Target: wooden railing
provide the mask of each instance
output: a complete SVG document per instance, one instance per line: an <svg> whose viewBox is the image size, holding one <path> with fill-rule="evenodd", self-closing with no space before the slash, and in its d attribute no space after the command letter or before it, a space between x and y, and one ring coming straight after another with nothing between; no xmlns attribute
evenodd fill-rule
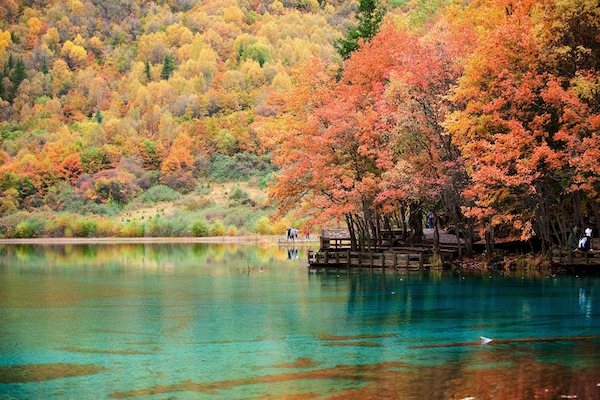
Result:
<svg viewBox="0 0 600 400"><path fill-rule="evenodd" d="M431 266L433 264L432 260L433 254L430 252L422 252L417 250L410 252L406 251L362 252L353 252L349 250L339 251L335 251L323 250L316 252L309 251L308 255L309 259L309 268L384 268L407 269L418 269ZM441 252L442 261L451 261L454 253L452 252Z"/></svg>
<svg viewBox="0 0 600 400"><path fill-rule="evenodd" d="M552 263L560 265L591 265L596 264L600 265L600 250L581 251L577 250L565 249L552 249Z"/></svg>

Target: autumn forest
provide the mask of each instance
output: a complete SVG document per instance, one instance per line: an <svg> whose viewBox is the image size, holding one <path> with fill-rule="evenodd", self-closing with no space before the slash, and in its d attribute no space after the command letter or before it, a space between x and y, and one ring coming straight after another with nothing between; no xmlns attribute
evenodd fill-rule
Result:
<svg viewBox="0 0 600 400"><path fill-rule="evenodd" d="M538 240L543 249L564 244L573 225L590 225L600 231L600 6L596 0L387 0L266 0L189 1L5 0L0 9L0 237L105 236L173 236L248 233L276 233L290 223L311 227L344 224L358 242L379 237L382 231L393 227L420 233L425 212L434 212L436 225L451 228L466 238ZM121 217L133 207L166 202L178 205L176 213L136 221ZM209 195L221 182L244 182L230 191L228 214L210 204ZM268 189L269 198L253 198L248 188Z"/></svg>

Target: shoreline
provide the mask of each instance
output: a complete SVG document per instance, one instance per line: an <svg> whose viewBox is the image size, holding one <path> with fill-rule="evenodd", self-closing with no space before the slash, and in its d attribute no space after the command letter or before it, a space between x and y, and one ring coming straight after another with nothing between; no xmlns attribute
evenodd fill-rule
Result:
<svg viewBox="0 0 600 400"><path fill-rule="evenodd" d="M278 244L277 240L282 236L255 236L227 236L205 237L128 237L124 238L118 237L76 238L20 238L0 239L0 245L5 244L21 244L44 245L110 244L192 244L196 243L201 244Z"/></svg>

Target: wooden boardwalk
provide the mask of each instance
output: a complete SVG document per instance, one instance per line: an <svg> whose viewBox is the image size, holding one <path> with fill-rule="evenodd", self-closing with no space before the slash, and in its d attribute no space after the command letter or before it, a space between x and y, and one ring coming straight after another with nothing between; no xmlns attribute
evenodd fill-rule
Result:
<svg viewBox="0 0 600 400"><path fill-rule="evenodd" d="M452 260L454 252L441 252L442 259L435 263L432 259L433 255L430 251L420 251L414 248L408 249L399 249L377 252L355 252L348 250L323 250L316 252L308 251L309 269L321 269L334 268L338 269L371 268L417 270L434 266L438 266L440 261L447 262Z"/></svg>
<svg viewBox="0 0 600 400"><path fill-rule="evenodd" d="M552 264L556 266L573 266L596 265L600 267L600 250L591 250L586 252L577 250L565 249L552 249Z"/></svg>
<svg viewBox="0 0 600 400"><path fill-rule="evenodd" d="M320 239L320 248L318 252L308 251L308 267L313 270L334 268L339 269L370 268L415 270L434 267L440 267L449 263L459 254L455 236L442 233L440 243L440 258L434 258L433 251L433 230L424 230L424 240L422 244L410 246L403 246L390 239L371 244L363 251L351 251L351 242L347 231L342 229L325 230Z"/></svg>
<svg viewBox="0 0 600 400"><path fill-rule="evenodd" d="M403 234L399 231L392 231L385 233L380 241L363 244L363 251L351 251L351 242L348 231L344 229L328 229L321 232L319 252L308 251L308 266L311 271L329 269L346 270L363 268L370 269L389 269L416 270L430 268L442 267L451 263L458 254L458 245L456 237L440 230L439 257L434 257L433 246L433 229L423 229L423 243L410 246L402 245L396 238Z"/></svg>

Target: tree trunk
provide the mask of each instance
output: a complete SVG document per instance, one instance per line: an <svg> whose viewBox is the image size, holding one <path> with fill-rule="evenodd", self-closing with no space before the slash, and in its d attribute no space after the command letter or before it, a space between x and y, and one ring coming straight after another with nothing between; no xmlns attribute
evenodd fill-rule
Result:
<svg viewBox="0 0 600 400"><path fill-rule="evenodd" d="M474 227L474 223L472 218L468 218L467 221L467 242L466 240L467 254L468 256L472 256L474 251L473 246L474 248L475 236Z"/></svg>
<svg viewBox="0 0 600 400"><path fill-rule="evenodd" d="M357 243L356 232L352 215L350 214L346 214L346 221L348 228L350 236L351 246L351 250L353 251L357 251L358 247Z"/></svg>
<svg viewBox="0 0 600 400"><path fill-rule="evenodd" d="M434 228L433 243L433 253L436 257L440 255L440 242L439 227L437 215L434 211L433 213L433 224Z"/></svg>
<svg viewBox="0 0 600 400"><path fill-rule="evenodd" d="M486 247L487 259L489 260L492 258L494 250L494 244L495 240L494 233L494 227L491 222L492 221L488 221L487 224L485 234Z"/></svg>
<svg viewBox="0 0 600 400"><path fill-rule="evenodd" d="M409 220L409 224L411 232L410 243L421 243L423 234L423 223L422 221L423 217L422 212L421 205L417 203L413 203L410 208Z"/></svg>

